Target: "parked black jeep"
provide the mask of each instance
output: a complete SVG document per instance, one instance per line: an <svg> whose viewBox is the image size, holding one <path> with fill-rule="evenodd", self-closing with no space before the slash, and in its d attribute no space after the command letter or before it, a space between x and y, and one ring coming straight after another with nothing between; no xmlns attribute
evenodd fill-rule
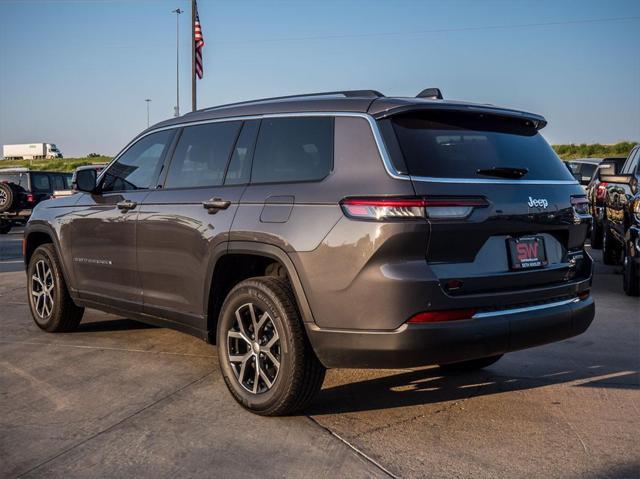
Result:
<svg viewBox="0 0 640 479"><path fill-rule="evenodd" d="M27 222L35 205L42 201L50 198L54 190L70 189L71 179L71 174L58 172L32 171L26 168L10 168L8 169L0 169L0 234L7 234L15 224L23 224Z"/></svg>
<svg viewBox="0 0 640 479"><path fill-rule="evenodd" d="M608 264L624 264L624 289L627 294L633 296L640 296L640 254L638 250L640 246L640 193L639 189L640 177L640 145L635 145L618 174L610 175L600 172L600 183L605 185L603 199L604 207L602 241L603 263Z"/></svg>

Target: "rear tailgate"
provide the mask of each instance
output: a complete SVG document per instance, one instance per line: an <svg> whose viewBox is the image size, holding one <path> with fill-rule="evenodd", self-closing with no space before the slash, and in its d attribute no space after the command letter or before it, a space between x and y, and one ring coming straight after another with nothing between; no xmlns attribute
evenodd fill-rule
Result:
<svg viewBox="0 0 640 479"><path fill-rule="evenodd" d="M400 151L417 195L439 201L449 200L448 205L464 205L467 200L484 200L484 206L427 209L432 232L425 248L426 259L448 294L459 295L518 290L562 283L590 273L581 269L581 258L588 228L587 216L576 213L571 201L584 196L584 192L533 125L525 119L501 118L483 114L428 111L404 113L390 119ZM519 248L526 252L528 247L539 256L540 262L526 261L524 269L515 251Z"/></svg>

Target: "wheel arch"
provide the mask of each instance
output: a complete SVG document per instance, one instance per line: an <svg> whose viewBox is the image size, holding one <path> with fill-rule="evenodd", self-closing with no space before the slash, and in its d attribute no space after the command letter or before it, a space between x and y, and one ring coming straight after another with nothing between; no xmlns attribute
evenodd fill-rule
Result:
<svg viewBox="0 0 640 479"><path fill-rule="evenodd" d="M70 272L68 270L68 266L66 262L66 258L62 255L58 237L53 228L47 225L41 224L28 224L24 234L23 243L23 253L25 268L27 268L31 257L36 249L43 244L52 244L62 266L62 273L66 284L70 294L75 298L75 289L72 285Z"/></svg>
<svg viewBox="0 0 640 479"><path fill-rule="evenodd" d="M308 301L298 274L292 261L284 250L276 246L264 243L233 241L228 243L226 249L220 248L214 252L205 286L205 325L209 341L214 343L218 318L223 301L230 290L241 281L253 276L264 275L265 268L274 263L281 265L291 285L302 320L306 323L314 321ZM231 280L221 281L230 271L233 275ZM237 266L240 272L228 269ZM251 261L251 265L244 264L243 261Z"/></svg>

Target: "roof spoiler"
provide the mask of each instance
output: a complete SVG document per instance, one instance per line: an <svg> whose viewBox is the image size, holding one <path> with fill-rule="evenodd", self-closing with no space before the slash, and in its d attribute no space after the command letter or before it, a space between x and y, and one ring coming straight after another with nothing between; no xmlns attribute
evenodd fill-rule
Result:
<svg viewBox="0 0 640 479"><path fill-rule="evenodd" d="M428 88L423 90L415 97L418 98L423 98L435 100L442 100L443 96L441 90L438 88Z"/></svg>

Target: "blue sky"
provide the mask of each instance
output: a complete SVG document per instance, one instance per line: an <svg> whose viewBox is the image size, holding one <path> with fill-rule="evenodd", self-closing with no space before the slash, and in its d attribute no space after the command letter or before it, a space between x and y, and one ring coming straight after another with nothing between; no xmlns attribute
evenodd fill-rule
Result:
<svg viewBox="0 0 640 479"><path fill-rule="evenodd" d="M373 1L299 1L199 0L199 10L206 43L204 52L205 78L198 82L200 107L267 96L340 89L377 89L388 95L413 96L426 87L439 86L448 98L469 100L530 110L545 115L550 125L542 131L550 142L613 142L624 139L640 141L640 0L478 1ZM175 16L169 13L178 6L188 11L181 16L181 105L183 114L190 105L189 0L0 0L0 143L47 141L57 143L67 157L94 153L113 154L146 125L145 98L151 98L151 123L173 116L175 100Z"/></svg>

